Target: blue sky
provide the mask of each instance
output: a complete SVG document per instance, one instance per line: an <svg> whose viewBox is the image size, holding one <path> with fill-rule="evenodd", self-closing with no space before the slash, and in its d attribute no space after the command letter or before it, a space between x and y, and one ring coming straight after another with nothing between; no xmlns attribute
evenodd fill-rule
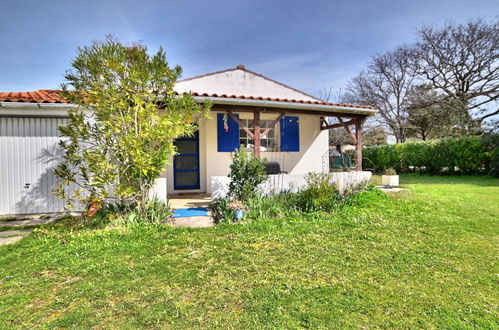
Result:
<svg viewBox="0 0 499 330"><path fill-rule="evenodd" d="M499 14L499 0L391 0L272 1L248 0L241 1L209 0L158 1L82 0L78 1L48 0L1 0L0 39L0 92L58 88L78 46L90 44L94 40L102 40L109 33L126 43L141 41L153 52L161 45L165 48L170 63L182 65L186 77L243 65L252 70L315 95L324 87L331 86L336 89L344 87L349 79L365 66L372 55L386 51L398 45L411 42L415 37L415 30L423 24L441 25L447 20L462 22L479 17L490 19Z"/></svg>

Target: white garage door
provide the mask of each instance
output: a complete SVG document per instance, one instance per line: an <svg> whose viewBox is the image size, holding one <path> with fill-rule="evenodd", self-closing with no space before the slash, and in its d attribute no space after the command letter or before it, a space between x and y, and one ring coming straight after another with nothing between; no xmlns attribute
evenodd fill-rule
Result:
<svg viewBox="0 0 499 330"><path fill-rule="evenodd" d="M67 121L63 118L22 118L0 117L0 215L60 212L64 211L64 203L52 193L57 180L52 170L59 160L58 149L59 134L58 127Z"/></svg>

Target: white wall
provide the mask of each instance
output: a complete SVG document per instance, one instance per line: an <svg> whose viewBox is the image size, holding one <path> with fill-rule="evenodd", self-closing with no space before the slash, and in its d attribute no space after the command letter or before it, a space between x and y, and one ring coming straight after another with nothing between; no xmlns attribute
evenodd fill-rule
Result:
<svg viewBox="0 0 499 330"><path fill-rule="evenodd" d="M267 181L260 185L259 188L262 193L266 195L279 193L285 191L296 192L306 186L306 174L282 174L278 175L270 175ZM329 173L330 181L336 185L340 191L344 191L346 188L353 187L360 185L367 185L371 179L372 173L369 171L354 171L350 172L339 172ZM226 197L230 180L227 176L212 176L211 180L212 200L215 200Z"/></svg>
<svg viewBox="0 0 499 330"><path fill-rule="evenodd" d="M261 156L269 161L277 161L281 166L281 170L293 174L302 174L310 172L329 172L328 143L328 135L327 131L320 131L320 120L319 116L306 115L298 115L299 118L300 152L262 152ZM172 194L184 192L204 192L211 193L211 176L226 176L229 172L229 166L231 162L231 152L218 152L217 137L217 113L223 112L211 112L211 119L201 121L200 126L200 165L201 189L197 190L174 190L173 185L173 168L172 161L167 167L167 179L168 193ZM277 118L278 114L272 113L260 115L262 120L266 119L271 120ZM242 119L246 118L251 119L253 114L240 112L238 116Z"/></svg>
<svg viewBox="0 0 499 330"><path fill-rule="evenodd" d="M234 69L197 78L187 79L176 83L175 90L180 93L189 92L195 92L201 94L206 93L210 95L214 94L223 95L221 94L240 96L249 96L270 98L291 99L310 101L317 101L319 100L301 92L271 80L265 78L260 75L240 69Z"/></svg>

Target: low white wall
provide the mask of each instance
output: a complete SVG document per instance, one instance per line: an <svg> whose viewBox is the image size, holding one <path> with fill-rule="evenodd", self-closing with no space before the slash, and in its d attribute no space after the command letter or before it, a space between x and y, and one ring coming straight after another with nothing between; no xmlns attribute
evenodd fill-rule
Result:
<svg viewBox="0 0 499 330"><path fill-rule="evenodd" d="M166 202L167 200L167 178L165 177L160 177L155 180L155 183L149 193L149 198L153 198L155 197L162 201Z"/></svg>
<svg viewBox="0 0 499 330"><path fill-rule="evenodd" d="M277 175L269 175L269 179L259 187L264 194L273 194L285 191L297 192L300 189L306 185L306 179L307 174L281 174ZM342 191L347 188L363 184L368 184L371 178L372 174L370 171L355 171L353 172L336 172L330 173L331 182L335 183L340 191ZM212 200L223 198L227 195L230 179L226 176L211 176L211 182Z"/></svg>

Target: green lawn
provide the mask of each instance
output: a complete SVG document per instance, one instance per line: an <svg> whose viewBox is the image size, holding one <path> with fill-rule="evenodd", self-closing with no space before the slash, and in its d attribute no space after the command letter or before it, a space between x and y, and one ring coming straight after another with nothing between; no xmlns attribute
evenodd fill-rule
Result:
<svg viewBox="0 0 499 330"><path fill-rule="evenodd" d="M499 180L485 177L435 177L412 175L401 177L401 183L411 191L387 197L381 194L370 200L359 200L358 205L346 207L336 215L317 214L301 219L264 219L245 225L222 225L205 229L188 229L161 227L139 227L113 230L59 224L33 233L17 244L0 247L0 328L43 326L48 327L160 327L183 328L208 327L261 328L346 327L499 328L498 302L499 210Z"/></svg>

